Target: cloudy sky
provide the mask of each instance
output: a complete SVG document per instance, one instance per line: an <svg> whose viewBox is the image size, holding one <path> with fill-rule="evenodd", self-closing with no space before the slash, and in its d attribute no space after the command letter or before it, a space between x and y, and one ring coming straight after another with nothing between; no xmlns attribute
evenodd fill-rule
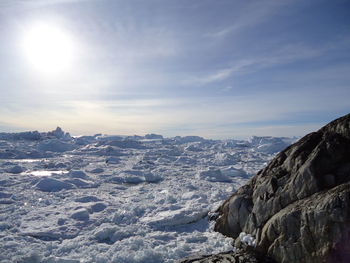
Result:
<svg viewBox="0 0 350 263"><path fill-rule="evenodd" d="M183 135L199 135L211 138L231 138L255 135L298 136L316 129L333 119L350 112L350 0L246 0L6 0L0 0L0 131L51 130L59 126L75 135L96 133L131 134L159 133L166 136Z"/></svg>

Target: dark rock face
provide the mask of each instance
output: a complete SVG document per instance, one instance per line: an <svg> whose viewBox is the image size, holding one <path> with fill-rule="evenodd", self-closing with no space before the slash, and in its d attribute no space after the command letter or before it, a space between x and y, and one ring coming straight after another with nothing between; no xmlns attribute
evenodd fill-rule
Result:
<svg viewBox="0 0 350 263"><path fill-rule="evenodd" d="M266 168L262 170L228 199L223 204L219 209L220 216L217 220L215 230L235 239L242 231L255 235L257 239L257 251L270 256L279 263L306 262L350 262L350 114L349 114L330 123L318 131L306 136L277 155Z"/></svg>
<svg viewBox="0 0 350 263"><path fill-rule="evenodd" d="M273 260L258 252L257 251L249 250L245 251L241 250L236 252L222 253L215 255L211 255L195 257L191 257L177 262L178 263L233 263L275 263Z"/></svg>

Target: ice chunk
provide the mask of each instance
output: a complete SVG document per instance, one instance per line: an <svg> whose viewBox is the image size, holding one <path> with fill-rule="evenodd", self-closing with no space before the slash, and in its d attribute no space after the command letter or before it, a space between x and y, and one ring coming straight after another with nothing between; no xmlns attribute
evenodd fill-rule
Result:
<svg viewBox="0 0 350 263"><path fill-rule="evenodd" d="M74 220L85 221L89 220L89 213L87 209L83 208L81 209L79 209L74 212L71 216L71 218L76 219Z"/></svg>
<svg viewBox="0 0 350 263"><path fill-rule="evenodd" d="M174 139L177 143L182 144L186 143L199 142L204 142L205 140L204 138L197 136L187 136L183 137L179 136L175 136L177 137L174 137Z"/></svg>
<svg viewBox="0 0 350 263"><path fill-rule="evenodd" d="M96 168L89 171L91 173L100 173L104 172L104 169L102 168Z"/></svg>
<svg viewBox="0 0 350 263"><path fill-rule="evenodd" d="M12 194L11 193L1 192L0 193L0 199L4 198L8 198L12 196Z"/></svg>
<svg viewBox="0 0 350 263"><path fill-rule="evenodd" d="M135 184L143 183L144 181L145 180L141 177L130 175L124 175L123 177L123 181L124 183Z"/></svg>
<svg viewBox="0 0 350 263"><path fill-rule="evenodd" d="M222 174L230 177L244 177L244 178L248 177L248 175L245 171L241 169L237 169L233 167L228 167L230 168L222 169L221 172Z"/></svg>
<svg viewBox="0 0 350 263"><path fill-rule="evenodd" d="M7 222L0 222L0 231L3 231L8 229L11 228L10 224Z"/></svg>
<svg viewBox="0 0 350 263"><path fill-rule="evenodd" d="M281 151L292 143L294 141L290 138L280 137L274 137L266 136L260 137L254 136L251 138L251 142L252 146L256 147L255 150L259 152L262 152L270 154L276 153Z"/></svg>
<svg viewBox="0 0 350 263"><path fill-rule="evenodd" d="M147 134L145 135L145 139L156 140L162 140L163 138L163 136L161 135L155 134L151 133L153 134Z"/></svg>
<svg viewBox="0 0 350 263"><path fill-rule="evenodd" d="M191 223L196 222L205 217L208 213L208 211L204 209L188 208L180 208L182 209L174 210L169 210L160 212L155 215L156 216L150 217L145 217L140 220L142 222L147 223L153 226L174 226L187 224Z"/></svg>
<svg viewBox="0 0 350 263"><path fill-rule="evenodd" d="M94 212L100 212L107 208L107 205L103 203L96 203L91 206L91 211Z"/></svg>
<svg viewBox="0 0 350 263"><path fill-rule="evenodd" d="M90 178L86 175L86 173L80 170L72 170L68 173L68 177L69 176L73 178L77 178L84 179Z"/></svg>
<svg viewBox="0 0 350 263"><path fill-rule="evenodd" d="M108 180L112 181L110 182L119 183L138 184L146 182L152 183L156 183L162 180L162 176L154 174L149 172L145 172L137 170L127 170Z"/></svg>
<svg viewBox="0 0 350 263"><path fill-rule="evenodd" d="M11 133L0 133L0 139L3 140L26 140L33 141L40 140L41 138L41 136L39 132L37 131L27 131L29 132Z"/></svg>
<svg viewBox="0 0 350 263"><path fill-rule="evenodd" d="M14 166L9 169L8 170L9 173L16 174L22 173L24 170L21 166L17 165L15 166Z"/></svg>
<svg viewBox="0 0 350 263"><path fill-rule="evenodd" d="M112 216L111 221L117 224L126 224L128 225L133 224L138 221L138 216L139 218L138 212L133 209L132 209L128 211L126 210L122 210L117 212Z"/></svg>
<svg viewBox="0 0 350 263"><path fill-rule="evenodd" d="M37 147L39 151L40 150L43 151L58 152L72 151L75 147L73 144L59 140L60 139L52 139L50 140L46 140L39 143Z"/></svg>
<svg viewBox="0 0 350 263"><path fill-rule="evenodd" d="M145 173L144 176L145 181L151 183L156 183L162 180L162 176L157 174L149 173Z"/></svg>
<svg viewBox="0 0 350 263"><path fill-rule="evenodd" d="M201 171L197 174L197 178L200 179L204 179L213 182L231 182L232 180L231 178L221 173L222 172L218 169L210 169L205 171Z"/></svg>
<svg viewBox="0 0 350 263"><path fill-rule="evenodd" d="M100 199L95 196L85 196L83 197L82 197L75 199L75 202L87 203L90 202L97 202L102 200Z"/></svg>
<svg viewBox="0 0 350 263"><path fill-rule="evenodd" d="M60 257L51 257L47 258L43 261L40 262L51 263L78 263L82 262L80 260L72 259L67 259Z"/></svg>
<svg viewBox="0 0 350 263"><path fill-rule="evenodd" d="M185 148L186 151L197 152L201 152L204 150L197 145L193 144L190 145Z"/></svg>
<svg viewBox="0 0 350 263"><path fill-rule="evenodd" d="M233 165L237 163L237 159L239 160L236 156L226 153L216 153L214 159L214 163L218 165Z"/></svg>
<svg viewBox="0 0 350 263"><path fill-rule="evenodd" d="M77 178L73 178L73 179L64 180L64 182L67 182L74 185L79 188L88 188L93 187L93 184L92 183L82 179Z"/></svg>
<svg viewBox="0 0 350 263"><path fill-rule="evenodd" d="M74 188L74 185L70 183L61 181L53 178L42 178L36 185L36 186L39 190L47 192L55 192L60 191L64 189L70 189Z"/></svg>
<svg viewBox="0 0 350 263"><path fill-rule="evenodd" d="M93 235L96 240L101 243L113 244L117 241L130 237L136 234L137 230L135 226L133 226L121 227L105 223L100 226L100 227L96 229Z"/></svg>
<svg viewBox="0 0 350 263"><path fill-rule="evenodd" d="M117 226L112 226L107 224L103 224L97 229L96 229L93 235L96 240L101 243L106 243L108 244L113 243L116 241L113 236L115 232L116 232L118 228Z"/></svg>
<svg viewBox="0 0 350 263"><path fill-rule="evenodd" d="M52 131L47 133L48 138L49 137L53 137L58 139L62 139L69 140L71 139L71 137L69 133L65 133L60 127L57 127L56 129Z"/></svg>
<svg viewBox="0 0 350 263"><path fill-rule="evenodd" d="M118 157L110 156L112 157L108 157L106 160L106 163L109 164L116 164L120 163L120 159Z"/></svg>
<svg viewBox="0 0 350 263"><path fill-rule="evenodd" d="M104 143L105 145L114 146L124 149L132 148L135 149L143 149L145 148L140 142L132 140L126 139L124 140L116 140L108 141Z"/></svg>

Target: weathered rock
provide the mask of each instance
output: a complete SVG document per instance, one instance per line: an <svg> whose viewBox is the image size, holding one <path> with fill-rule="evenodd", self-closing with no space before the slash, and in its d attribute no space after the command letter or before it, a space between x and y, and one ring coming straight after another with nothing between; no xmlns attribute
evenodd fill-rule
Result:
<svg viewBox="0 0 350 263"><path fill-rule="evenodd" d="M248 250L246 251L242 250L238 250L240 251L233 252L229 252L221 253L214 255L195 256L184 259L177 262L178 263L274 263L274 261L270 258L258 252L253 250Z"/></svg>
<svg viewBox="0 0 350 263"><path fill-rule="evenodd" d="M258 241L257 250L272 257L278 262L284 263L301 262L350 262L350 120L350 114L349 114L330 123L318 131L306 136L277 155L266 168L262 170L245 185L224 202L218 211L220 215L216 222L215 230L235 239L242 231L255 235Z"/></svg>

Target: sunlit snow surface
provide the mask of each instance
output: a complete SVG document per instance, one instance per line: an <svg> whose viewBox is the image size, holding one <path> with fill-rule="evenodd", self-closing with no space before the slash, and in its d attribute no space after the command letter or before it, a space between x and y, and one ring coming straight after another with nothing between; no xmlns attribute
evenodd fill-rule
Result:
<svg viewBox="0 0 350 263"><path fill-rule="evenodd" d="M292 141L285 138L254 138L249 141L219 141L205 140L199 137L178 137L166 139L154 135L146 137L90 136L75 138L56 130L55 132L38 134L0 134L0 262L102 262L171 262L192 254L203 254L216 253L232 249L231 240L217 233L212 231L212 223L208 221L208 212L216 210L219 204L271 159L274 153L288 145Z"/></svg>

